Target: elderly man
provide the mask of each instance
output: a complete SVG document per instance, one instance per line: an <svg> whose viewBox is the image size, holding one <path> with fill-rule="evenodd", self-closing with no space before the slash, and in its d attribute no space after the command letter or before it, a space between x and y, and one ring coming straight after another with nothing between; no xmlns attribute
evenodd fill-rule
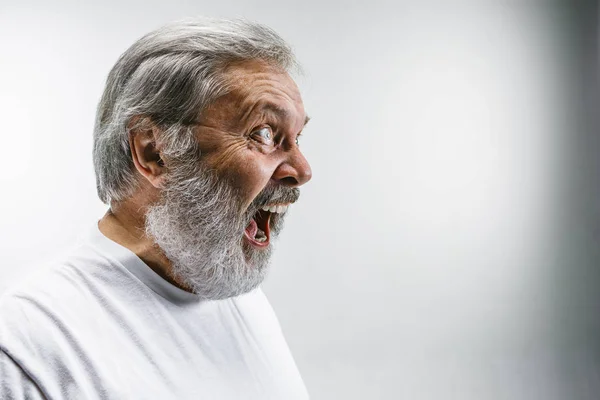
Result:
<svg viewBox="0 0 600 400"><path fill-rule="evenodd" d="M194 20L165 26L141 38L121 56L109 75L99 106L94 134L94 160L99 197L111 207L91 233L66 259L42 270L25 283L5 294L0 304L0 399L302 399L308 396L271 307L259 287L265 276L274 238L279 234L287 208L299 198L299 187L311 178L311 170L299 147L299 137L308 119L297 87L289 74L297 64L288 45L271 29L248 21Z"/></svg>

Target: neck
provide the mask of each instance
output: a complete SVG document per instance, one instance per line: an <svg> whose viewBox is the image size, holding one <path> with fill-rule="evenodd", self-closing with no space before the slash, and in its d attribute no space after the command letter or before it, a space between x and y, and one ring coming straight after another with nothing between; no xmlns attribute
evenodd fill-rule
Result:
<svg viewBox="0 0 600 400"><path fill-rule="evenodd" d="M100 232L109 239L128 249L138 256L141 260L165 280L178 287L191 293L191 289L181 282L174 276L172 264L168 259L156 245L152 239L145 234L145 212L147 208L139 204L135 204L131 201L123 201L121 202L111 203L111 207L99 222L98 225Z"/></svg>

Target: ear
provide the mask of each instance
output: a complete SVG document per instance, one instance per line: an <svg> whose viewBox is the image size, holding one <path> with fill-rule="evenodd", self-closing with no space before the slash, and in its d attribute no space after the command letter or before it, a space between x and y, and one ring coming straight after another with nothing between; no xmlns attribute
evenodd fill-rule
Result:
<svg viewBox="0 0 600 400"><path fill-rule="evenodd" d="M157 146L160 130L157 126L146 117L138 117L133 118L129 125L129 144L134 165L137 170L150 184L156 188L161 188L164 178L165 168L164 163L161 157L160 150Z"/></svg>

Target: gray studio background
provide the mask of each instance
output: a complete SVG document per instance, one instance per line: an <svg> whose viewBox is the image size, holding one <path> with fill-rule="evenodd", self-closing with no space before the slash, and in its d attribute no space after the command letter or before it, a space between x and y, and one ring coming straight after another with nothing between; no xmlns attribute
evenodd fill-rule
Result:
<svg viewBox="0 0 600 400"><path fill-rule="evenodd" d="M102 216L106 208L96 198L91 156L93 118L106 75L120 53L142 34L168 21L194 15L246 17L271 25L292 44L307 73L298 79L311 120L301 143L315 174L290 216L265 287L313 399L472 399L575 400L600 398L599 311L600 269L600 147L596 128L597 6L592 1L453 1L343 2L262 0L188 1L0 2L0 292L63 250Z"/></svg>

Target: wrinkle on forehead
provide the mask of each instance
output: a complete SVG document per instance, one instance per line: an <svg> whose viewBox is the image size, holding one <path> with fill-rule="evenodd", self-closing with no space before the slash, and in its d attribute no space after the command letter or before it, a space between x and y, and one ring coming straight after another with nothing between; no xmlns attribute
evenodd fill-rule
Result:
<svg viewBox="0 0 600 400"><path fill-rule="evenodd" d="M285 115L290 121L297 118L300 130L308 120L305 113L299 89L288 73L281 69L261 61L249 61L230 65L226 71L231 89L226 95L220 97L203 112L202 123L225 127L233 129L246 122L252 116L261 111L280 111L279 116Z"/></svg>

